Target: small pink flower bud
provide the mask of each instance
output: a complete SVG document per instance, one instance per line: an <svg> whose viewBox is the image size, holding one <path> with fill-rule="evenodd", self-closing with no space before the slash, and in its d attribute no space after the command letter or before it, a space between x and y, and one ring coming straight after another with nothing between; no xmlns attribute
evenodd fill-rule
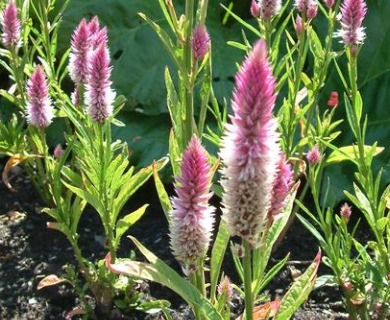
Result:
<svg viewBox="0 0 390 320"><path fill-rule="evenodd" d="M318 11L317 3L311 3L306 12L307 18L310 19L314 19L317 15L317 9Z"/></svg>
<svg viewBox="0 0 390 320"><path fill-rule="evenodd" d="M320 153L318 145L316 145L307 153L306 157L309 164L310 165L312 166L315 165L321 161L322 157Z"/></svg>
<svg viewBox="0 0 390 320"><path fill-rule="evenodd" d="M367 6L364 0L344 0L341 6L341 30L337 31L336 35L342 38L342 42L347 46L356 45L363 43L365 36L364 28L362 27L362 23L365 16L367 12Z"/></svg>
<svg viewBox="0 0 390 320"><path fill-rule="evenodd" d="M53 108L51 104L51 100L49 96L49 90L45 76L41 66L39 64L34 72L28 81L26 90L27 92L28 103L27 104L27 122L32 125L38 128L44 128L48 126L52 121L53 115Z"/></svg>
<svg viewBox="0 0 390 320"><path fill-rule="evenodd" d="M5 8L2 15L2 27L3 31L2 36L2 41L5 47L9 49L12 47L18 48L21 44L20 34L21 32L21 25L20 21L17 16L18 16L18 9L16 5L13 0L11 0Z"/></svg>
<svg viewBox="0 0 390 320"><path fill-rule="evenodd" d="M298 35L299 37L302 34L303 30L303 23L302 19L300 15L297 15L297 17L295 23L295 28L296 32Z"/></svg>
<svg viewBox="0 0 390 320"><path fill-rule="evenodd" d="M324 0L325 5L329 8L327 9L330 9L334 6L335 0Z"/></svg>
<svg viewBox="0 0 390 320"><path fill-rule="evenodd" d="M263 230L271 200L271 196L280 153L279 138L277 131L277 122L273 116L273 112L276 98L275 89L276 83L268 57L268 52L264 41L260 40L253 47L236 76L236 84L233 92L232 105L234 114L231 119L232 123L228 125L223 139L220 154L223 164L221 183L224 189L222 200L223 207L223 218L227 223L227 228L232 235L237 235L255 245L259 234Z"/></svg>
<svg viewBox="0 0 390 320"><path fill-rule="evenodd" d="M230 302L233 296L233 288L230 280L229 277L225 276L224 276L223 280L220 283L217 288L218 293L220 296L224 295L226 300L224 301L229 302Z"/></svg>
<svg viewBox="0 0 390 320"><path fill-rule="evenodd" d="M62 144L57 144L57 145L54 150L53 153L54 157L58 159L59 158L61 157L64 151L61 145Z"/></svg>
<svg viewBox="0 0 390 320"><path fill-rule="evenodd" d="M177 196L172 199L172 204L173 210L169 213L171 217L170 230L171 246L173 253L177 260L183 264L183 269L189 272L193 272L196 267L199 260L205 258L211 238L214 220L213 217L214 207L209 206L208 202L212 195L209 190L210 189L211 173L207 155L205 150L201 145L199 139L194 135L183 154L181 168L181 175L176 178L175 190Z"/></svg>
<svg viewBox="0 0 390 320"><path fill-rule="evenodd" d="M351 207L346 203L345 203L341 206L340 211L340 216L347 222L348 222L351 216L352 212Z"/></svg>
<svg viewBox="0 0 390 320"><path fill-rule="evenodd" d="M199 24L197 25L196 25L193 31L191 42L192 46L192 51L194 59L194 60L198 61L202 60L208 51L210 46L210 37L206 28L204 24Z"/></svg>
<svg viewBox="0 0 390 320"><path fill-rule="evenodd" d="M347 280L345 280L342 284L343 289L347 291L351 291L355 288L354 287L351 281Z"/></svg>
<svg viewBox="0 0 390 320"><path fill-rule="evenodd" d="M115 97L115 94L111 87L112 82L110 81L111 71L109 52L108 48L105 44L101 44L91 55L90 62L90 67L88 79L86 86L85 101L87 108L87 112L94 122L104 122L109 117L110 117L113 111L113 105Z"/></svg>
<svg viewBox="0 0 390 320"><path fill-rule="evenodd" d="M255 18L260 18L260 8L259 4L257 0L252 0L250 8L251 15Z"/></svg>

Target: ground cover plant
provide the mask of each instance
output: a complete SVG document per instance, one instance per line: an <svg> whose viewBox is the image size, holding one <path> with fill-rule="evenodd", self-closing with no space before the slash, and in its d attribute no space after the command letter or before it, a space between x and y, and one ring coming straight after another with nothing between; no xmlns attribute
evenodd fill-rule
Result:
<svg viewBox="0 0 390 320"><path fill-rule="evenodd" d="M0 119L0 152L7 156L2 177L4 184L12 191L9 174L18 165L22 166L45 205L41 211L48 217L47 227L63 234L72 250L76 265L67 264L64 274L48 275L39 282L37 290L65 282L73 284L81 303L66 314L65 318L106 319L118 317L115 309L124 315L132 309L153 313L165 319L174 319L168 299L144 300L140 284L156 282L173 291L185 301L193 319L291 319L315 288L326 285L341 288L345 310L351 319L385 319L389 318L390 230L388 212L389 188L384 186L383 170L373 168L374 159L385 149L376 143L367 144L368 119L358 85L360 53L366 39L364 21L368 8L364 0L339 0L253 1L245 7L257 24L247 23L234 8L234 2L223 6L223 20L235 21L240 28L240 37L222 45L243 53L243 59L234 61L235 74L230 101L223 97L214 82L215 62L213 37L209 35L208 22L212 2L205 0L179 2L156 0L155 5L161 12L164 21L153 19L146 10L137 14L157 35L171 61L162 74L166 90L165 102L171 123L167 138L168 154L142 167L133 165L128 143L112 137L114 131L126 127L120 115L127 99L114 90L109 31L96 16L82 18L74 27L67 50L61 51L59 46L60 30L64 14L71 1L9 1L2 3L2 34L1 65L10 80L0 92L9 117ZM168 226L169 246L181 269L173 269L130 232L147 211L148 203L126 212L132 197L150 178L153 182ZM272 263L271 256L297 218L318 240L318 253L284 293L275 299L267 295L266 289L288 263L289 254ZM80 223L87 210L91 211L103 232L105 254L97 257L86 255L80 242L84 231ZM341 207L326 173L346 162L352 163L351 187L343 193L347 201ZM170 196L160 177L160 170L171 173L175 192ZM119 249L124 235L128 235L137 251L124 254ZM336 70L339 86L328 93L324 88L332 70ZM49 143L51 126L61 127L61 143L55 146ZM357 235L363 223L350 218L359 212L370 240L361 240ZM226 276L223 265L227 255L236 275L234 282ZM341 127L351 133L353 144L340 146ZM318 32L313 23L322 17L326 24L326 32ZM234 310L233 296L244 303L243 310ZM317 272L321 264L328 267L328 274L318 277ZM345 119L338 118L336 112L342 105L345 109ZM219 200L217 207L209 202L213 196ZM324 103L320 96L325 94L329 96Z"/></svg>

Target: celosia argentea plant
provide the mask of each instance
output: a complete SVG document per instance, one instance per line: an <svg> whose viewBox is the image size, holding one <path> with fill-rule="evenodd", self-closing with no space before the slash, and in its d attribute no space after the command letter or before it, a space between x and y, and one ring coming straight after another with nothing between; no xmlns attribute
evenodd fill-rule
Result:
<svg viewBox="0 0 390 320"><path fill-rule="evenodd" d="M83 254L79 244L79 221L86 205L90 204L100 217L107 245L114 261L122 235L146 212L147 204L133 212L123 215L121 211L128 200L148 179L154 170L160 170L166 162L164 158L153 165L136 172L130 164L127 144L120 141L112 141L111 125L124 125L114 118L124 104L124 97L116 96L110 79L111 71L107 29L100 26L97 16L87 22L84 18L75 30L70 43L70 52L61 57L57 57L56 38L62 15L69 1L65 2L52 21L48 21L57 1L24 1L20 7L12 0L6 3L2 13L2 43L4 47L0 52L3 66L10 76L10 87L7 91L2 89L0 93L18 109L13 111L13 120L8 123L1 121L1 152L10 156L3 177L8 186L7 173L12 167L22 162L23 166L41 195L47 207L42 210L52 218L47 227L60 231L66 236L74 251L80 273L72 273L76 277L82 275L87 286L82 295L88 290L92 293L96 303L96 309L91 311L91 306L84 305L82 312L92 312L106 318L111 310L114 297L120 292L127 303L137 303L137 294L132 294L134 283L132 279L118 277L109 272L101 261L89 261ZM53 122L62 123L66 129L63 145L51 150L46 142L46 130ZM68 277L59 278L52 275L40 281L39 288L66 280L77 281ZM62 81L66 78L68 72L75 85L74 93L68 94L62 88Z"/></svg>
<svg viewBox="0 0 390 320"><path fill-rule="evenodd" d="M221 153L224 169L222 169L223 205L223 220L219 225L216 240L212 246L209 267L205 269L213 219L213 208L208 205L210 182L215 168L209 166L207 154L196 136L192 138L183 154L179 174L175 180L177 196L172 199L172 207L164 201L170 227L171 245L173 253L182 266L185 279L149 251L138 240L131 238L150 263L137 262L125 259L113 264L110 253L106 259L107 267L115 273L124 274L158 282L177 292L192 308L196 319L230 319L229 305L231 297L232 285L221 273L221 264L228 242L229 236L238 236L243 240L238 246L232 245L235 263L238 273L244 284L244 290L240 291L245 302L244 319L254 319L255 312L253 308L255 302L262 301L259 294L287 261L288 256L270 269L266 270L273 245L287 222L290 215L295 192L290 196L292 185L292 171L280 149L276 121L273 117L273 110L275 99L275 80L272 75L265 42L260 40L252 49L236 77L236 87L233 94L233 107L235 114L225 136ZM292 286L281 301L274 301L269 308L261 306L269 316L273 316L277 319L288 319L304 301L313 287L320 258L320 253L307 270ZM205 278L205 272L209 268L209 276Z"/></svg>

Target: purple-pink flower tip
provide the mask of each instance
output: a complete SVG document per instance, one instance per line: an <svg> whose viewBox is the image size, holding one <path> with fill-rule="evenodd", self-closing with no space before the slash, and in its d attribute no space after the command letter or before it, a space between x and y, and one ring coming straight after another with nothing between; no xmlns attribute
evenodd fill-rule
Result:
<svg viewBox="0 0 390 320"><path fill-rule="evenodd" d="M335 0L324 0L324 2L328 9L330 9L334 6Z"/></svg>
<svg viewBox="0 0 390 320"><path fill-rule="evenodd" d="M210 47L210 37L208 32L206 26L202 24L197 24L194 29L191 40L192 50L193 56L196 61L198 61L202 60L208 51Z"/></svg>
<svg viewBox="0 0 390 320"><path fill-rule="evenodd" d="M224 189L224 193L222 201L224 207L223 216L232 235L237 235L254 244L263 228L269 207L273 183L275 178L279 152L280 152L276 120L272 117L276 98L275 91L276 84L268 58L265 42L261 39L253 47L236 76L236 84L233 92L232 105L234 113L231 124L227 125L227 128L220 154L223 164L221 183Z"/></svg>
<svg viewBox="0 0 390 320"><path fill-rule="evenodd" d="M344 0L341 6L341 29L337 33L338 36L342 38L342 42L346 45L357 45L363 43L365 36L364 28L362 27L362 23L365 16L367 12L367 6L364 0Z"/></svg>
<svg viewBox="0 0 390 320"><path fill-rule="evenodd" d="M90 32L87 21L83 18L75 30L72 36L70 57L69 64L69 71L71 79L77 84L86 84L89 68L89 56L91 48L91 41Z"/></svg>
<svg viewBox="0 0 390 320"><path fill-rule="evenodd" d="M257 0L252 0L250 8L251 15L255 18L260 18L260 8L259 4Z"/></svg>
<svg viewBox="0 0 390 320"><path fill-rule="evenodd" d="M53 115L53 108L51 104L51 100L48 94L49 90L45 76L41 66L38 65L35 71L31 76L27 84L27 96L28 100L27 107L27 119L28 123L38 128L44 128L48 126L52 121Z"/></svg>
<svg viewBox="0 0 390 320"><path fill-rule="evenodd" d="M318 8L318 4L317 0L295 0L295 5L299 12L305 14L308 19L314 19L317 14Z"/></svg>
<svg viewBox="0 0 390 320"><path fill-rule="evenodd" d="M170 226L171 248L176 259L182 263L185 270L197 268L195 263L206 256L211 237L213 226L213 217L214 207L210 206L208 202L212 195L209 190L211 181L210 167L208 163L208 158L205 150L201 145L199 139L194 135L183 154L181 168L181 174L176 179L175 187L176 195L172 200L172 205L173 209L170 213L171 221Z"/></svg>
<svg viewBox="0 0 390 320"><path fill-rule="evenodd" d="M352 214L352 211L351 206L350 206L346 203L345 203L341 206L340 211L340 216L347 222L348 222Z"/></svg>
<svg viewBox="0 0 390 320"><path fill-rule="evenodd" d="M2 36L2 41L5 47L9 49L13 47L16 48L21 45L20 32L21 34L21 24L18 18L18 9L14 1L10 1L5 8L2 15L2 27L3 31Z"/></svg>
<svg viewBox="0 0 390 320"><path fill-rule="evenodd" d="M315 165L320 162L322 158L318 145L316 145L307 153L306 157L309 164L310 165Z"/></svg>
<svg viewBox="0 0 390 320"><path fill-rule="evenodd" d="M260 13L260 18L261 18L266 21L269 20L278 14L281 8L281 0L259 0L258 5L259 5Z"/></svg>
<svg viewBox="0 0 390 320"><path fill-rule="evenodd" d="M89 72L85 95L85 102L87 106L87 111L94 122L103 122L112 115L113 109L113 105L115 97L115 93L111 87L112 82L110 81L111 71L109 52L107 46L103 43L94 50L90 57Z"/></svg>

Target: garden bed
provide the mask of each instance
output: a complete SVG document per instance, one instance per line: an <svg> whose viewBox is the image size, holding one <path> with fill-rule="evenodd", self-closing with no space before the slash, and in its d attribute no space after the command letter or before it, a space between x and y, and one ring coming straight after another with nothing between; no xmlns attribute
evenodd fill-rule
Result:
<svg viewBox="0 0 390 320"><path fill-rule="evenodd" d="M12 182L17 192L10 192L1 182L0 193L2 207L0 214L0 318L5 320L44 319L65 319L65 314L80 303L74 289L68 283L37 290L37 283L48 274L61 274L63 266L68 263L75 264L72 250L62 233L46 228L48 217L40 212L42 203L29 182L17 167L12 173ZM146 246L176 270L180 269L170 252L166 220L160 208L153 184L149 183L135 195L129 209L133 209L146 202L151 204L146 214L129 232L136 237ZM272 258L276 261L289 252L291 253L289 264L269 286L269 294L274 298L283 294L293 280L294 273L305 269L316 254L317 244L311 235L296 220ZM294 319L347 319L338 290L328 287L314 291L308 300L296 314ZM83 216L80 224L81 236L80 243L85 255L96 260L105 257L103 233L96 215L88 209ZM159 298L171 301L173 319L191 319L191 314L179 297L167 289L157 285L142 284L138 288L145 293L143 299ZM133 311L113 310L111 319L163 319L161 315L148 315ZM118 256L125 255L132 249L130 240L124 239ZM242 308L242 301L237 298L233 300L233 313L232 318L236 318ZM223 268L234 281L235 277L234 268L228 257ZM324 267L319 270L323 273L329 271ZM137 259L143 259L138 254Z"/></svg>

